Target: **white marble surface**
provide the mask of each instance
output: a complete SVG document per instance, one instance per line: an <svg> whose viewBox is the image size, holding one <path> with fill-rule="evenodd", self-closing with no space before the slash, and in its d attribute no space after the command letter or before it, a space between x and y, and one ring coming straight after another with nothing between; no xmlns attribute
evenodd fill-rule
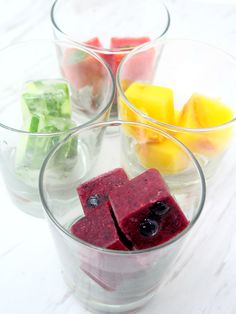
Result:
<svg viewBox="0 0 236 314"><path fill-rule="evenodd" d="M186 243L181 256L167 278L166 283L150 305L139 313L145 314L236 314L236 213L235 209L236 199L236 164L233 169L227 168L227 177L218 177L218 181L208 193L206 205L202 216ZM0 314L89 314L77 302L64 284L61 275L60 266L46 222L26 215L19 211L11 202L4 186L2 179L0 179L1 216L0 221ZM172 21L169 33L170 37L194 38L209 42L223 48L236 56L236 1L214 1L166 0L171 13ZM52 38L49 13L52 0L0 0L0 48L15 41L33 38Z"/></svg>

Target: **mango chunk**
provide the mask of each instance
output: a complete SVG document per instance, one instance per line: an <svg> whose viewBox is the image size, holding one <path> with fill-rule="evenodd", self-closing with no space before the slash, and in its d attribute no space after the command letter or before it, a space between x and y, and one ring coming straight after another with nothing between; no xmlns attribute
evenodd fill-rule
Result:
<svg viewBox="0 0 236 314"><path fill-rule="evenodd" d="M233 113L231 109L216 99L211 98L197 94L193 94L184 107L181 112L179 121L179 125L190 128L205 128L217 126L230 121L233 117Z"/></svg>
<svg viewBox="0 0 236 314"><path fill-rule="evenodd" d="M167 174L172 174L180 172L184 170L188 167L189 162L189 158L185 152L176 144L170 140L166 139L163 143L155 143L151 142L147 143L139 144L136 145L136 151L139 159L142 165L147 168L156 168L161 172Z"/></svg>
<svg viewBox="0 0 236 314"><path fill-rule="evenodd" d="M135 82L130 85L127 89L125 93L128 100L139 110L146 115L159 121L164 122L169 124L173 124L175 120L173 91L169 88ZM124 120L136 121L145 123L153 126L157 125L148 121L139 114L137 114L129 108L127 104L120 100L120 118ZM156 140L160 142L164 140L164 137L153 131L148 130L141 134L138 132L132 132L132 135L139 139L143 141L145 138L149 140Z"/></svg>
<svg viewBox="0 0 236 314"><path fill-rule="evenodd" d="M200 128L202 129L221 125L230 121L233 119L233 113L231 109L222 103L218 100L197 94L193 94L183 108L180 114L179 121L179 126L189 128ZM224 150L228 143L232 135L232 127L226 127L220 130L201 132L192 132L178 134L177 138L181 141L191 150L196 153L212 156Z"/></svg>
<svg viewBox="0 0 236 314"><path fill-rule="evenodd" d="M126 90L125 94L129 101L138 109L145 114L157 120L171 124L173 123L174 119L173 93L171 89L165 87L157 86L135 82Z"/></svg>
<svg viewBox="0 0 236 314"><path fill-rule="evenodd" d="M179 125L179 121L181 112L179 109L175 109L174 112L174 125L177 125L175 126Z"/></svg>

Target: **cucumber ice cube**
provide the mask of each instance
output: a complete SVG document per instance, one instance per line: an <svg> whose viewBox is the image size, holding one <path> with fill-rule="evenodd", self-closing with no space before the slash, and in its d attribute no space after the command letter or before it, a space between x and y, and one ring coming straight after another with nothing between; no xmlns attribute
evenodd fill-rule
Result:
<svg viewBox="0 0 236 314"><path fill-rule="evenodd" d="M44 134L22 134L17 147L16 156L16 167L17 169L21 168L40 169L43 161L48 153L58 141L62 140L65 134L59 134L51 135L48 133L56 133L66 131L75 126L71 120L71 109L69 87L66 81L60 80L41 80L39 81L32 81L25 84L21 98L22 113L23 121L23 129L31 133L46 133ZM77 143L75 140L71 140L61 151L60 158L72 158L76 156L77 152Z"/></svg>
<svg viewBox="0 0 236 314"><path fill-rule="evenodd" d="M32 115L38 115L36 116L47 115L60 117L71 118L71 113L70 94L69 87L66 81L60 80L42 80L40 81L35 81L27 82L24 87L21 99L23 119L23 124L27 124L29 126L28 122L32 117ZM30 132L31 130L26 129Z"/></svg>

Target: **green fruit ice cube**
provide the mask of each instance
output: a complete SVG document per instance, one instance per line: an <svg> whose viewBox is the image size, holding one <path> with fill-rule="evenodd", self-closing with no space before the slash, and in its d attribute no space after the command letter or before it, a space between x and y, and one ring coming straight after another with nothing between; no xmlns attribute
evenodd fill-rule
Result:
<svg viewBox="0 0 236 314"><path fill-rule="evenodd" d="M69 87L66 81L60 80L42 80L40 81L35 81L27 82L24 87L21 99L23 119L23 124L29 126L28 120L31 120L33 115L39 116L44 115L69 118L71 117L70 92ZM27 131L32 131L28 129Z"/></svg>
<svg viewBox="0 0 236 314"><path fill-rule="evenodd" d="M23 129L31 133L31 134L26 133L21 135L17 148L16 155L16 169L22 168L39 169L41 166L43 161L48 153L58 141L62 140L66 133L60 134L60 133L69 130L75 126L71 119L71 109L69 87L66 81L60 80L42 80L38 81L32 81L25 84L21 98L23 125ZM60 158L72 158L76 156L77 150L77 142L72 139L61 151ZM51 135L48 133L57 133L59 134ZM34 133L41 133L39 134L33 134Z"/></svg>

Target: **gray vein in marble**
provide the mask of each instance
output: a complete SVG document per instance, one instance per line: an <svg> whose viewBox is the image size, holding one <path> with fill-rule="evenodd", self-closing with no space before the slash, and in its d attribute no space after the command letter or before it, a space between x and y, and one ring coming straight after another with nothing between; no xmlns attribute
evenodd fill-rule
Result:
<svg viewBox="0 0 236 314"><path fill-rule="evenodd" d="M216 277L220 275L222 272L224 268L227 264L224 260L219 266L215 272L214 274Z"/></svg>
<svg viewBox="0 0 236 314"><path fill-rule="evenodd" d="M0 259L7 256L11 253L22 244L22 241L18 243L11 247L6 251L0 254Z"/></svg>
<svg viewBox="0 0 236 314"><path fill-rule="evenodd" d="M224 10L226 11L222 14L222 18L226 19L233 18L234 20L236 13L236 9L235 5L231 5L229 8L229 6ZM222 10L224 7L225 6L222 6Z"/></svg>
<svg viewBox="0 0 236 314"><path fill-rule="evenodd" d="M54 303L53 304L49 302L47 307L43 309L41 313L44 314L46 310L48 314L50 313L51 314L56 313L58 308L64 306L67 301L73 296L73 291L66 289L66 291L64 295L58 301ZM69 305L70 307L70 302Z"/></svg>
<svg viewBox="0 0 236 314"><path fill-rule="evenodd" d="M50 17L50 10L52 1L50 0L47 5L42 7L42 2L38 0L38 3L26 8L27 14L19 14L20 18L15 17L9 22L2 26L1 35L1 39L0 46L3 47L7 46L12 43L22 41L24 37L24 35L39 27L40 23L44 22L46 17L49 21ZM28 11L29 9L30 15L29 15Z"/></svg>
<svg viewBox="0 0 236 314"><path fill-rule="evenodd" d="M232 202L236 195L236 191L235 194L232 195L229 199L225 205L225 208L222 209L220 214L217 219L217 221L221 221L225 216L225 209L226 211L228 207L229 208Z"/></svg>
<svg viewBox="0 0 236 314"><path fill-rule="evenodd" d="M226 283L223 284L223 285L219 287L220 288L216 291L215 295L218 296L222 294L222 292L228 288L228 284Z"/></svg>
<svg viewBox="0 0 236 314"><path fill-rule="evenodd" d="M38 27L38 24L45 19L45 16L43 14L41 17L36 19L32 25L31 23L20 25L22 26L11 26L10 30L11 29L14 30L14 34L11 38L11 39L10 43L19 42L17 41L22 41L21 37L23 37L25 33L26 33L33 30L33 29ZM18 29L18 31L15 30Z"/></svg>
<svg viewBox="0 0 236 314"><path fill-rule="evenodd" d="M73 294L73 291L69 291L71 290L67 291L62 297L61 300L56 303L55 306L59 306L66 302Z"/></svg>

